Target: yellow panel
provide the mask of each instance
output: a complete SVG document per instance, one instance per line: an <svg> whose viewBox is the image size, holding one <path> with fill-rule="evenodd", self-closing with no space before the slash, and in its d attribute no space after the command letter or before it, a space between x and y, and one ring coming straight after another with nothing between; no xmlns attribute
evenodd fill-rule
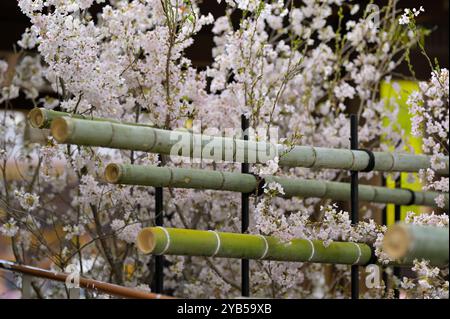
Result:
<svg viewBox="0 0 450 319"><path fill-rule="evenodd" d="M422 144L421 139L413 136L409 133L411 130L411 119L406 102L410 94L414 91L418 90L418 82L400 80L389 83L385 82L381 83L380 93L385 102L388 109L392 108L391 101L395 101L399 106L398 122L404 131L404 137L407 141L407 144L412 146L416 154L422 154ZM417 191L422 191L422 186L416 173L412 174L413 183L408 181L408 173L401 173L401 188L408 188ZM417 214L424 210L420 207L416 206L401 206L401 220L405 218L407 212L412 211ZM395 210L394 205L388 205L387 210L387 222L389 226L395 222ZM395 182L390 175L387 179L387 187L395 188ZM387 125L388 119L384 119L384 124ZM398 93L395 89L395 85L399 88ZM409 148L404 150L409 152Z"/></svg>

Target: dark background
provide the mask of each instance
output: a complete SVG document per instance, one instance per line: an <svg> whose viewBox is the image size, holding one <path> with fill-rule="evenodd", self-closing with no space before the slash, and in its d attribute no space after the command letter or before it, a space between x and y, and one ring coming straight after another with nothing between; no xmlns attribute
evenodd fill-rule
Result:
<svg viewBox="0 0 450 319"><path fill-rule="evenodd" d="M404 0L399 2L399 7L419 7L423 5L426 12L421 14L418 19L418 23L427 27L433 30L432 34L426 38L426 49L431 58L437 58L441 67L449 67L449 0ZM29 24L28 18L21 13L16 0L0 0L0 58L9 61L13 58L13 46L20 38L23 31ZM210 26L206 27L196 36L194 45L187 49L187 54L196 66L204 67L210 64L212 60L211 49L213 46L213 40ZM430 74L429 66L424 58L417 50L413 50L411 56L411 60L418 78L424 80L429 78ZM216 17L222 16L224 9L224 0L220 6L215 0L205 0L201 7L203 13L211 12ZM28 103L20 98L13 102L15 107L20 108L27 108ZM397 71L403 74L409 75L406 65L402 65ZM375 3L381 7L388 0L376 0ZM367 1L357 0L363 6Z"/></svg>

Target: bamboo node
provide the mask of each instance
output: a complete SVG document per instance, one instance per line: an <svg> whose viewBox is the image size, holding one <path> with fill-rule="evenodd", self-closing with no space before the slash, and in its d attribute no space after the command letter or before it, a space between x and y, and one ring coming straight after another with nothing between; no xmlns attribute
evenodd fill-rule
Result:
<svg viewBox="0 0 450 319"><path fill-rule="evenodd" d="M358 255L357 258L353 264L354 265L360 264L359 263L362 255L361 246L360 248L359 244L355 243L352 243L357 247L358 251Z"/></svg>
<svg viewBox="0 0 450 319"><path fill-rule="evenodd" d="M313 154L314 158L311 164L305 168L314 168L316 165L318 155L317 154L315 147L310 147Z"/></svg>
<svg viewBox="0 0 450 319"><path fill-rule="evenodd" d="M209 231L213 233L214 233L216 238L217 245L215 250L213 254L212 253L211 257L215 257L218 253L220 251L221 245L221 240L219 235L216 231L212 230Z"/></svg>
<svg viewBox="0 0 450 319"><path fill-rule="evenodd" d="M310 243L311 247L311 254L309 258L308 257L308 261L311 261L314 257L315 251L314 242L313 244L312 240L308 239L305 239Z"/></svg>
<svg viewBox="0 0 450 319"><path fill-rule="evenodd" d="M269 245L265 236L261 235L258 236L263 239L265 246L265 247L264 251L262 255L259 259L261 260L265 259L268 253L269 247Z"/></svg>
<svg viewBox="0 0 450 319"><path fill-rule="evenodd" d="M165 233L166 239L166 244L164 248L160 254L159 252L159 255L163 255L169 250L171 242L170 235L167 229L163 227L160 226L156 227L160 229Z"/></svg>

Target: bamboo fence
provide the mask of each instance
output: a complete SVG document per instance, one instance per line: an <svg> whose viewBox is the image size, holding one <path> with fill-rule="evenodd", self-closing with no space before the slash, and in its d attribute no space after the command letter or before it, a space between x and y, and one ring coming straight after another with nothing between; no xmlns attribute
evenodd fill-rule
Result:
<svg viewBox="0 0 450 319"><path fill-rule="evenodd" d="M53 137L60 143L138 151L220 161L247 163L264 163L279 156L279 166L312 168L340 169L354 171L415 172L432 167L430 156L395 153L302 146L287 147L283 145L264 142L247 141L239 138L212 136L197 134L185 130L169 131L145 125L123 123L101 118L86 119L78 116L67 116L67 113L36 109L28 116L33 127L46 128L50 127ZM137 246L144 254L202 256L245 259L361 265L366 265L374 261L373 249L364 243L344 242L333 242L326 246L320 240L294 239L287 242L268 236L158 227L143 228L137 238ZM250 174L189 169L118 164L109 164L105 171L105 178L109 183L162 187L171 187L231 191L247 194L260 192L264 183L277 182L283 187L285 197L313 197L346 200L350 198L350 184L334 182L267 176L262 180ZM383 247L399 267L411 265L415 259L428 259L434 265L448 265L448 228L399 224L389 229L385 236ZM433 192L416 192L409 190L360 185L358 191L360 200L401 205L413 205L436 206L435 197L441 194ZM449 176L449 160L446 156L444 168L437 170L438 174ZM448 194L444 194L446 207L448 209Z"/></svg>
<svg viewBox="0 0 450 319"><path fill-rule="evenodd" d="M159 294L151 293L135 289L99 281L82 277L79 277L79 283L80 287L87 289L96 291L123 298L144 299L172 299L172 297ZM70 274L51 271L26 265L21 265L10 261L0 260L0 269L20 273L31 276L65 283L69 275Z"/></svg>

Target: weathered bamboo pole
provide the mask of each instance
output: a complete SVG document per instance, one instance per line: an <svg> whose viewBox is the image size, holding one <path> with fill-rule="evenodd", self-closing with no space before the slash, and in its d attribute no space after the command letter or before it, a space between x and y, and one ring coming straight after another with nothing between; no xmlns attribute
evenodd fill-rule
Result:
<svg viewBox="0 0 450 319"><path fill-rule="evenodd" d="M239 139L209 136L180 130L170 131L144 126L137 126L106 121L95 121L64 117L59 117L52 121L51 130L53 137L60 143L114 148L164 154L223 161L253 163L264 163L278 156L280 165L291 167L324 168L360 171L367 169L370 165L370 155L365 151L302 146L289 147L279 144L263 142L247 141ZM430 157L423 155L417 155L382 152L374 152L374 164L373 169L379 171L393 171L414 172L431 167ZM439 174L448 175L449 165L447 156L445 168L438 171Z"/></svg>
<svg viewBox="0 0 450 319"><path fill-rule="evenodd" d="M439 266L448 266L449 260L449 227L422 226L402 223L398 223L388 228L383 240L383 249L391 259L401 264L410 264L416 259L420 260L422 259L429 260L432 265Z"/></svg>
<svg viewBox="0 0 450 319"><path fill-rule="evenodd" d="M218 190L245 193L255 193L260 186L261 181L251 174L246 174L204 170L136 165L114 164L107 165L104 176L109 183L163 187ZM347 200L350 195L350 184L344 183L302 179L295 179L272 176L268 176L264 179L266 183L276 182L281 185L285 193L284 197L306 197L329 198L335 200ZM435 192L413 192L409 190L393 189L364 185L359 185L359 199L367 202L390 203L401 205L419 205L436 207L435 198L440 194ZM448 194L444 194L447 209L449 200Z"/></svg>
<svg viewBox="0 0 450 319"><path fill-rule="evenodd" d="M99 291L111 295L124 298L143 299L173 299L173 297L158 294L150 293L144 291L95 280L86 278L80 277L79 282L80 287L87 289ZM46 279L65 283L69 274L56 272L38 268L25 265L21 265L10 261L0 260L0 269L11 271Z"/></svg>
<svg viewBox="0 0 450 319"><path fill-rule="evenodd" d="M274 237L268 236L195 230L157 227L149 227L140 231L137 238L137 246L143 254L202 256L244 259L323 263L365 265L371 261L372 257L371 249L367 244L348 242L332 242L326 248L321 240L294 239L289 242L283 242Z"/></svg>
<svg viewBox="0 0 450 319"><path fill-rule="evenodd" d="M43 108L33 108L28 114L28 120L30 124L33 128L47 129L51 127L51 123L57 118L62 117L67 117L72 118L89 120L96 121L108 122L117 123L123 123L116 120L89 116L77 114L73 114L65 112L60 111L56 111ZM152 126L152 124L125 123L128 125L137 126Z"/></svg>

